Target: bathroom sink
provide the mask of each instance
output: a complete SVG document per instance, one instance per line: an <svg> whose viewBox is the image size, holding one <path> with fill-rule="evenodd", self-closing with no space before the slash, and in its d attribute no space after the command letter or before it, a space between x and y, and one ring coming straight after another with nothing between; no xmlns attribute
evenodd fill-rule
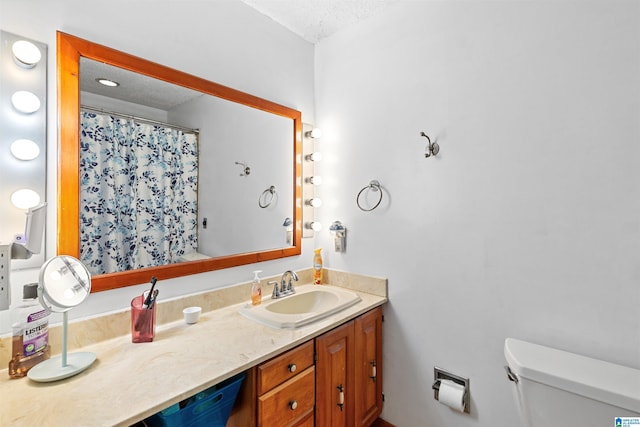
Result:
<svg viewBox="0 0 640 427"><path fill-rule="evenodd" d="M304 285L296 287L296 293L279 299L264 299L261 305L255 306L248 304L242 307L239 312L245 317L271 327L282 329L294 329L325 318L359 302L361 298L353 292L337 287L326 285Z"/></svg>

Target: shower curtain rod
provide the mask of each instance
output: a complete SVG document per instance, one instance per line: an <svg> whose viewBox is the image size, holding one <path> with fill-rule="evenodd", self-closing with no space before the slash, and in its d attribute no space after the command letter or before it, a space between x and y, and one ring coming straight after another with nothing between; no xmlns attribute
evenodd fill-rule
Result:
<svg viewBox="0 0 640 427"><path fill-rule="evenodd" d="M81 105L81 109L84 110L106 114L134 120L149 124L156 125L166 126L175 129L199 135L200 132L199 129L194 129L188 128L181 126L163 122L131 115L117 112L108 111L101 109L93 107Z"/></svg>

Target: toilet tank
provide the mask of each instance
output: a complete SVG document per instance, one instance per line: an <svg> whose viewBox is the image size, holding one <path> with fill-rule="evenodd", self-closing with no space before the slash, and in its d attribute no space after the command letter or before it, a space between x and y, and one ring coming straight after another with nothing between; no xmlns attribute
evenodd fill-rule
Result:
<svg viewBox="0 0 640 427"><path fill-rule="evenodd" d="M627 367L507 337L504 347L504 352L507 363L515 400L519 410L523 427L565 427L569 426L592 427L601 427L616 426L615 419L619 417L637 417L640 421L640 370Z"/></svg>

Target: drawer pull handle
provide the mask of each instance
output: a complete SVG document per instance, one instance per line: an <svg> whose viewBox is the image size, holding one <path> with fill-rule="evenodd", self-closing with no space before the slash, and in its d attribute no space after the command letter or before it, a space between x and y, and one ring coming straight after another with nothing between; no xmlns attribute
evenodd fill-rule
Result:
<svg viewBox="0 0 640 427"><path fill-rule="evenodd" d="M377 364L375 359L370 362L370 363L372 367L372 374L370 377L370 379L374 382L376 381L377 373Z"/></svg>
<svg viewBox="0 0 640 427"><path fill-rule="evenodd" d="M294 363L288 365L288 369L290 373L294 373L297 369L297 368L296 364L292 364Z"/></svg>
<svg viewBox="0 0 640 427"><path fill-rule="evenodd" d="M340 411L343 411L344 403L344 388L342 384L340 384L337 388L339 391L339 399L337 405L340 409Z"/></svg>
<svg viewBox="0 0 640 427"><path fill-rule="evenodd" d="M298 404L296 400L293 400L289 402L289 406L291 410L295 410L298 406Z"/></svg>

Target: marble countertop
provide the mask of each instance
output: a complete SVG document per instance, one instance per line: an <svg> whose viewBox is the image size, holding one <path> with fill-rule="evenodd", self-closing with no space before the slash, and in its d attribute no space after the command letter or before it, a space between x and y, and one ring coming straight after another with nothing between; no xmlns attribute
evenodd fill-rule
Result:
<svg viewBox="0 0 640 427"><path fill-rule="evenodd" d="M74 377L51 383L37 383L26 378L10 380L6 372L0 371L0 426L128 426L289 349L387 302L386 279L372 278L373 283L368 283L364 275L353 281L348 273L339 276L336 272L337 285L350 288L362 298L360 302L332 316L295 330L280 330L261 325L240 315L238 311L247 301L237 303L203 312L198 323L189 326L181 319L157 325L155 340L150 343L133 344L129 333L80 347L82 351L96 352L97 360L88 370ZM179 300L173 304L181 306Z"/></svg>

